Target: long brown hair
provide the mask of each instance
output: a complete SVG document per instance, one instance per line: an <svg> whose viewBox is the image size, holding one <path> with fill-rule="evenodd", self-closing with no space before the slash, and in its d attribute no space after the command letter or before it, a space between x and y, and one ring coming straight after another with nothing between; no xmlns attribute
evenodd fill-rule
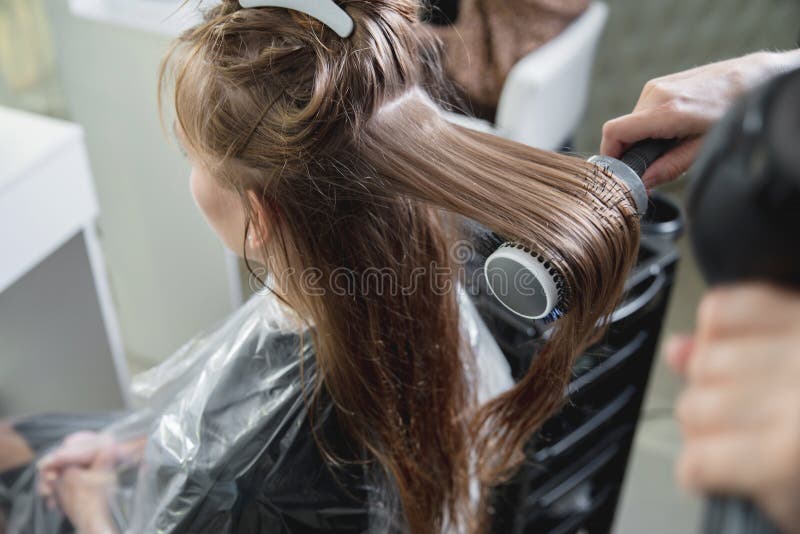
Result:
<svg viewBox="0 0 800 534"><path fill-rule="evenodd" d="M432 99L441 87L437 45L423 32L417 0L336 0L355 21L354 35L344 40L312 18L281 8L241 9L237 1L224 1L206 13L205 22L183 34L167 59L161 76L174 75L176 113L186 139L217 179L240 193L254 231L269 231L263 255L268 270L282 280L279 294L311 325L319 371L311 401L326 390L345 432L368 451L397 490L405 529L431 534L444 528L484 530L485 490L507 477L522 460L522 447L541 423L559 407L575 356L598 334L596 324L610 314L619 298L638 245L638 221L628 191L611 176L578 159L550 153L452 125L443 119ZM567 285L569 313L555 325L552 335L526 375L512 389L482 406L475 405L473 381L466 365L455 291L459 260L448 251L456 238L454 214L471 218L501 235L549 255ZM470 490L470 481L477 476L483 489L478 508Z"/></svg>

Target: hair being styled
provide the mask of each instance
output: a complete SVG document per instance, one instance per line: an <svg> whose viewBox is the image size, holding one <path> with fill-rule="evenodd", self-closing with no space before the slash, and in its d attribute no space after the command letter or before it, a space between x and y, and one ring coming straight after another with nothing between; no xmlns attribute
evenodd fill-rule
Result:
<svg viewBox="0 0 800 534"><path fill-rule="evenodd" d="M336 0L355 21L355 33L346 40L307 16L281 8L242 9L236 1L225 1L207 12L205 22L183 34L164 64L174 78L176 114L186 139L216 179L240 193L254 232L269 227L263 255L268 272L313 274L282 278L280 296L312 326L319 373L311 402L324 390L333 402L344 431L374 459L397 490L405 530L428 534L446 529L480 531L486 528L485 491L511 474L523 458L521 447L562 402L574 358L598 335L596 324L611 313L621 294L638 245L638 217L626 187L584 161L539 150L446 123L431 97L441 87L437 46L424 34L417 0ZM455 215L471 218L505 237L549 255L570 290L568 314L557 323L545 347L517 386L481 407L476 404L461 337L455 291L442 291L442 272L455 286L458 260L447 251L457 237ZM360 283L373 272L388 273L401 283L413 282L413 291L380 291ZM477 476L483 489L478 508L470 491L470 481Z"/></svg>

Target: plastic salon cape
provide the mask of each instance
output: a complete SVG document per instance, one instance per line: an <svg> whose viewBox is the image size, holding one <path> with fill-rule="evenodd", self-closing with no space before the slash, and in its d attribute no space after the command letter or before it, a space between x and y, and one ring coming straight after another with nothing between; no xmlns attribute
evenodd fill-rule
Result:
<svg viewBox="0 0 800 534"><path fill-rule="evenodd" d="M117 467L115 488L109 493L108 504L118 531L138 534L156 532L250 533L317 532L395 532L397 503L390 485L364 461L334 470L322 459L307 420L301 378L309 385L314 372L313 348L307 337L304 343L291 313L272 295L258 293L213 331L190 341L162 364L136 377L131 385L138 408L104 429L120 441L148 437L141 461ZM511 387L509 366L463 290L459 294L462 336L476 358L473 367L479 401ZM35 492L37 471L31 466L10 490L11 510L8 519L9 532L44 534L68 531L70 526L59 512L50 510ZM324 436L334 444L338 435L332 408L328 407L315 421Z"/></svg>

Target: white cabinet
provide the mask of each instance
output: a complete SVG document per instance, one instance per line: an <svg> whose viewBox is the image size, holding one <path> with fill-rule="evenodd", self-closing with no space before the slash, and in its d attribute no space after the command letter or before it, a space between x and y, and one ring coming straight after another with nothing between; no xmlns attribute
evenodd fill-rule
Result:
<svg viewBox="0 0 800 534"><path fill-rule="evenodd" d="M107 409L119 408L127 401L129 380L118 326L105 271L105 266L94 225L98 209L81 128L74 124L0 107L0 414L7 415L46 410Z"/></svg>

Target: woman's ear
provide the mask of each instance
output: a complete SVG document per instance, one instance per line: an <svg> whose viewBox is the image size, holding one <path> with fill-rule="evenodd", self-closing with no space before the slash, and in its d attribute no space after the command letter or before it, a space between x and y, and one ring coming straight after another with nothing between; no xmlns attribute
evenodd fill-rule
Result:
<svg viewBox="0 0 800 534"><path fill-rule="evenodd" d="M263 197L259 197L255 192L251 190L246 193L249 206L248 212L251 214L249 227L247 231L245 246L247 254L260 259L260 255L271 236L271 224L273 214L268 213L268 208L265 204Z"/></svg>

